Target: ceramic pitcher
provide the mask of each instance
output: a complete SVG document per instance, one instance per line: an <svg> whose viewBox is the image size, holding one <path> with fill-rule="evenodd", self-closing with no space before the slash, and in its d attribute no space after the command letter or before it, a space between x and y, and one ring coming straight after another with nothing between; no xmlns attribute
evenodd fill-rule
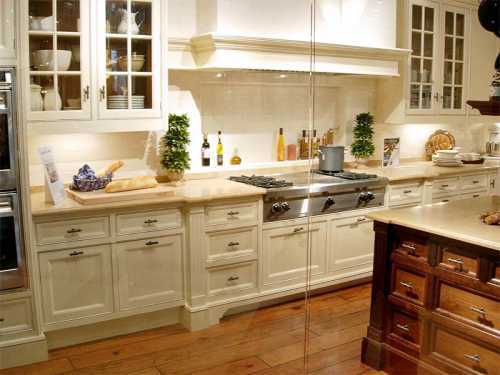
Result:
<svg viewBox="0 0 500 375"><path fill-rule="evenodd" d="M136 19L139 12L134 13L130 12L130 13L123 9L121 11L121 20L118 26L117 31L119 33L120 33L124 34L128 32L128 19L130 16L130 26L131 28L130 33L134 35L139 34L141 24L143 23L141 22L138 24Z"/></svg>

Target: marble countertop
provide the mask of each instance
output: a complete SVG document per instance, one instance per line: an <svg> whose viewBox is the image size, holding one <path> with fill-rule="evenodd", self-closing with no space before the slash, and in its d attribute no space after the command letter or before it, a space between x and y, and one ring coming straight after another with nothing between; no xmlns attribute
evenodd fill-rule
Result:
<svg viewBox="0 0 500 375"><path fill-rule="evenodd" d="M486 197L454 201L444 204L439 203L437 204L409 208L389 209L373 213L367 216L373 219L384 223L400 225L434 234L493 249L500 251L500 226L483 224L479 217L484 212L500 211L500 196L495 197Z"/></svg>
<svg viewBox="0 0 500 375"><path fill-rule="evenodd" d="M498 170L500 166L497 162L486 162L480 165L474 164L468 164L461 167L439 167L430 162L421 161L423 162L414 162L395 167L382 168L378 167L372 167L353 169L353 171L371 173L388 178L390 182L401 182L406 180L425 179L430 179L472 173L478 173Z"/></svg>
<svg viewBox="0 0 500 375"><path fill-rule="evenodd" d="M35 192L31 194L31 208L33 217L48 215L53 215L80 212L102 210L131 207L138 207L146 205L185 203L198 203L226 199L256 196L262 195L266 193L265 189L255 187L223 179L206 179L202 180L190 180L174 187L174 195L158 199L150 199L136 200L96 205L83 205L73 200L69 197L59 205L55 206L45 202L45 196L43 192Z"/></svg>

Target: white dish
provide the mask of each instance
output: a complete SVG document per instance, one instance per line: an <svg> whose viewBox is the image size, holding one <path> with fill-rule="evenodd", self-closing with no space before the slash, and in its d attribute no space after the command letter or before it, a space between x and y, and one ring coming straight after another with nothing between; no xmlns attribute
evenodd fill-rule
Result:
<svg viewBox="0 0 500 375"><path fill-rule="evenodd" d="M52 31L53 29L53 16L45 17L36 17L32 16L31 18L30 16L30 30L37 31Z"/></svg>
<svg viewBox="0 0 500 375"><path fill-rule="evenodd" d="M39 50L34 52L33 53L33 61L38 70L43 71L55 71L54 50ZM58 71L67 71L69 68L71 63L72 53L71 51L63 50L57 50L56 52L58 67Z"/></svg>

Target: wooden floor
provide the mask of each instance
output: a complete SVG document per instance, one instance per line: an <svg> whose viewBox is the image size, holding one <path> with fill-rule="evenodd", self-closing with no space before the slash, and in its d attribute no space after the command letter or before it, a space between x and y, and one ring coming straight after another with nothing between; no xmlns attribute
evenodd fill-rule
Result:
<svg viewBox="0 0 500 375"><path fill-rule="evenodd" d="M361 338L365 335L369 316L371 285L364 285L312 297L310 303L311 319L309 329L309 348L306 366L303 360L305 327L304 301L295 301L225 318L221 324L199 332L190 332L180 326L171 326L51 351L49 361L32 365L0 371L0 375L32 374L37 375L73 374L78 375L104 374L165 375L227 375L277 375L300 374L329 375L380 374L360 363Z"/></svg>

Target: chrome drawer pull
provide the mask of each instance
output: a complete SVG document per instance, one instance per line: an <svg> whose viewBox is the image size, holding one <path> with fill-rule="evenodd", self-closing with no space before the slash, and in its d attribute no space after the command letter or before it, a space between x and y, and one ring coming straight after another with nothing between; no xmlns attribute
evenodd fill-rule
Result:
<svg viewBox="0 0 500 375"><path fill-rule="evenodd" d="M150 241L145 244L146 246L150 246L159 245L159 242L157 241Z"/></svg>
<svg viewBox="0 0 500 375"><path fill-rule="evenodd" d="M474 312L479 314L484 319L486 316L486 310L484 308L480 308L472 306L469 309Z"/></svg>
<svg viewBox="0 0 500 375"><path fill-rule="evenodd" d="M228 248L229 247L239 246L241 244L238 242L229 242L228 244Z"/></svg>
<svg viewBox="0 0 500 375"><path fill-rule="evenodd" d="M226 214L231 217L232 217L236 216L240 214L240 212L236 211L231 211Z"/></svg>
<svg viewBox="0 0 500 375"><path fill-rule="evenodd" d="M479 363L481 358L480 355L477 354L473 355L465 354L464 356L465 358L473 361Z"/></svg>
<svg viewBox="0 0 500 375"><path fill-rule="evenodd" d="M68 229L67 234L74 234L82 232L82 229L73 228L69 230Z"/></svg>
<svg viewBox="0 0 500 375"><path fill-rule="evenodd" d="M75 251L69 254L71 256L77 256L82 255L85 253L82 251Z"/></svg>
<svg viewBox="0 0 500 375"><path fill-rule="evenodd" d="M416 244L412 243L403 242L401 246L404 249L406 249L408 254L411 255L416 255Z"/></svg>
<svg viewBox="0 0 500 375"><path fill-rule="evenodd" d="M453 258L449 258L446 260L450 263L456 264L458 269L458 271L462 272L463 270L464 260L460 258L457 259Z"/></svg>
<svg viewBox="0 0 500 375"><path fill-rule="evenodd" d="M407 324L401 325L403 324L396 324L396 327L401 330L408 333L410 332L409 326Z"/></svg>
<svg viewBox="0 0 500 375"><path fill-rule="evenodd" d="M304 230L304 228L302 227L297 227L299 228L295 228L293 231L293 233L298 233Z"/></svg>
<svg viewBox="0 0 500 375"><path fill-rule="evenodd" d="M158 220L154 219L149 219L145 221L144 220L144 224L148 225L152 225L153 224L158 223Z"/></svg>
<svg viewBox="0 0 500 375"><path fill-rule="evenodd" d="M228 278L227 281L230 282L236 281L239 280L239 276L232 276Z"/></svg>
<svg viewBox="0 0 500 375"><path fill-rule="evenodd" d="M414 285L410 282L408 282L400 281L400 285L401 285L406 288L412 290L414 289Z"/></svg>

